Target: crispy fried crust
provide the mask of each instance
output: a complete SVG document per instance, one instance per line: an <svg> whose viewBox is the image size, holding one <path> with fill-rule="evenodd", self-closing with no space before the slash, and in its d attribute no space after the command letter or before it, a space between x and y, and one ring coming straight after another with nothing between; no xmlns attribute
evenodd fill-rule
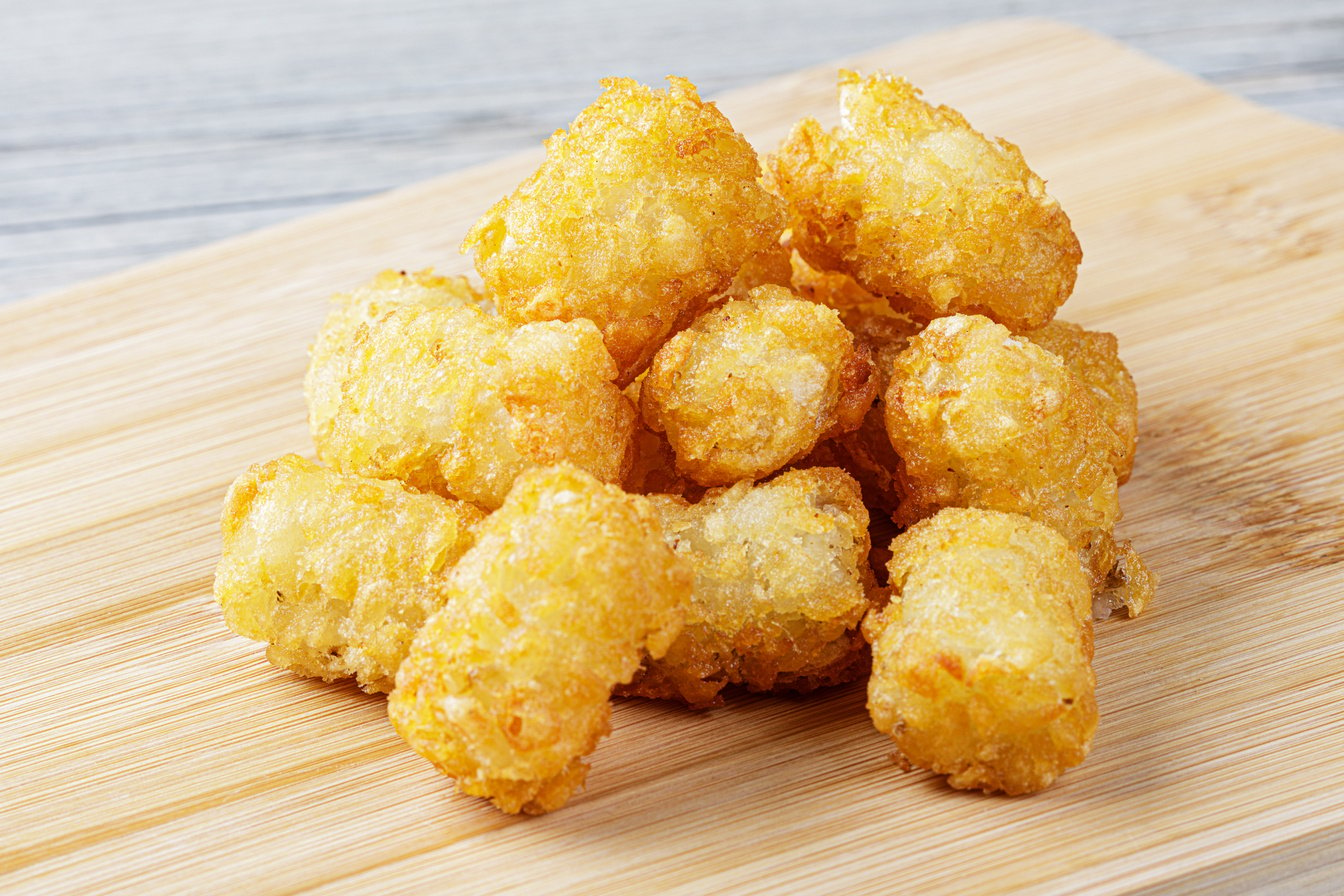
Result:
<svg viewBox="0 0 1344 896"><path fill-rule="evenodd" d="M231 631L268 644L267 657L273 664L299 674L331 680L353 676L366 692L387 691L416 631L446 600L445 579L452 566L474 541L484 513L468 503L410 492L398 483L338 474L292 454L248 469L230 488L222 516L223 548L215 579L215 595Z"/></svg>
<svg viewBox="0 0 1344 896"><path fill-rule="evenodd" d="M518 473L530 466L570 461L608 482L619 482L629 469L636 411L613 383L617 370L590 321L541 322L515 327L470 305L373 304L368 318L351 331L342 316L329 321L328 329L339 328L340 338L324 330L313 353L307 389L319 457L340 470L381 478L398 478L418 488L471 501L487 508L498 507Z"/></svg>
<svg viewBox="0 0 1344 896"><path fill-rule="evenodd" d="M866 290L847 274L835 271L820 270L812 266L796 251L790 251L790 285L800 296L843 312L854 308L871 310L881 308L890 310L890 303L885 299ZM791 247L794 242L791 232L786 232L785 242Z"/></svg>
<svg viewBox="0 0 1344 896"><path fill-rule="evenodd" d="M1053 529L1021 515L949 507L894 539L889 571L893 598L884 612L870 614L863 627L874 651L867 706L876 727L895 741L899 761L946 775L951 787L1018 794L1039 791L1086 757L1097 722L1092 654L1091 594L1074 550Z"/></svg>
<svg viewBox="0 0 1344 896"><path fill-rule="evenodd" d="M1140 615L1155 595L1159 578L1148 567L1128 540L1116 541L1114 562L1093 602L1094 619L1105 619L1122 608L1130 618Z"/></svg>
<svg viewBox="0 0 1344 896"><path fill-rule="evenodd" d="M624 494L570 465L531 469L520 476L504 504L483 525L477 545L460 560L448 582L449 602L423 627L399 673L387 707L392 724L411 747L456 781L463 793L490 798L503 812L539 814L561 807L584 781L588 765L582 760L609 730L611 688L632 678L645 656L662 656L679 632L693 577L687 564L669 550L648 499Z"/></svg>
<svg viewBox="0 0 1344 896"><path fill-rule="evenodd" d="M637 418L634 436L632 440L632 461L630 469L621 485L627 492L646 495L655 494L677 495L695 501L705 493L704 488L677 471L675 453L663 433L655 432ZM643 381L642 377L630 384L623 393L638 408Z"/></svg>
<svg viewBox="0 0 1344 896"><path fill-rule="evenodd" d="M892 515L905 498L905 487L900 479L902 464L887 434L887 413L884 399L896 358L922 326L900 314L874 313L859 309L850 309L840 314L851 332L871 349L878 383L878 398L863 417L858 429L840 435L816 447L823 454L829 449L833 465L842 467L863 486L864 499L868 505Z"/></svg>
<svg viewBox="0 0 1344 896"><path fill-rule="evenodd" d="M893 448L885 426L884 404L880 400L867 413L858 429L821 443L808 455L794 464L795 468L840 467L860 484L865 505L873 510L880 510L890 516L895 514L905 497L900 458Z"/></svg>
<svg viewBox="0 0 1344 896"><path fill-rule="evenodd" d="M870 347L873 353L878 380L878 396L884 395L894 357L906 348L910 338L922 330L924 323L892 307L886 299L867 292L850 277L842 273L820 271L809 266L796 252L792 254L792 288L802 297L836 310L847 328Z"/></svg>
<svg viewBox="0 0 1344 896"><path fill-rule="evenodd" d="M788 202L793 245L814 267L850 274L868 291L888 298L899 309L928 319L957 312L984 314L1017 330L1043 326L1071 293L1082 253L1067 217L1012 143L988 140L953 109L928 105L907 81L883 74L864 79L852 72L840 72L841 126L827 133L813 118L801 121L768 162L771 187Z"/></svg>
<svg viewBox="0 0 1344 896"><path fill-rule="evenodd" d="M655 432L639 421L633 439L633 460L630 471L623 480L623 488L628 492L647 495L656 494L687 496L703 493L704 488L678 472L675 465L675 455L664 434Z"/></svg>
<svg viewBox="0 0 1344 896"><path fill-rule="evenodd" d="M820 443L808 456L796 463L797 467L840 466L860 483L867 507L893 514L904 497L899 471L901 461L892 446L886 430L884 397L896 357L908 347L910 340L924 325L891 308L886 300L868 293L847 275L813 269L794 253L794 288L804 297L836 309L848 329L872 351L878 396L857 429Z"/></svg>
<svg viewBox="0 0 1344 896"><path fill-rule="evenodd" d="M1098 589L1115 562L1115 544L1110 532L1120 515L1113 457L1119 452L1118 438L1104 420L1092 391L1072 374L1060 358L983 317L958 315L934 320L895 360L885 402L887 432L903 464L899 472L905 497L893 518L904 527L947 506L974 507L1020 513L1054 526L1081 554Z"/></svg>
<svg viewBox="0 0 1344 896"><path fill-rule="evenodd" d="M720 298L745 299L755 287L766 285L790 286L793 274L792 259L793 253L783 245L774 243L750 257L738 271L729 287L721 297L716 297L715 302Z"/></svg>
<svg viewBox="0 0 1344 896"><path fill-rule="evenodd" d="M753 290L747 300L728 302L706 313L661 349L642 383L640 406L645 423L656 432L664 432L675 453L677 469L701 485L723 485L762 478L808 453L819 441L856 428L871 405L876 389L869 350L849 333L834 311L801 299L783 287L765 286Z"/></svg>
<svg viewBox="0 0 1344 896"><path fill-rule="evenodd" d="M515 322L585 318L594 320L618 366L622 386L632 381L671 334L690 322L708 299L727 290L742 266L777 243L784 221L783 203L758 184L759 162L754 150L712 103L702 103L691 82L671 77L666 91L655 91L627 78L604 79L605 92L576 118L568 133L558 131L547 143L547 158L536 172L486 213L467 235L462 251L475 252L477 268L505 315Z"/></svg>
<svg viewBox="0 0 1344 896"><path fill-rule="evenodd" d="M413 274L390 270L384 271L367 284L352 292L332 296L332 308L309 352L310 361L305 380L305 393L308 403L310 430L319 441L329 436L341 399L341 390L347 374L345 363L348 357L342 346L352 341L357 330L393 306L407 304L434 308L455 307L475 307L488 312L493 308L487 297L464 277L440 277L427 269Z"/></svg>
<svg viewBox="0 0 1344 896"><path fill-rule="evenodd" d="M841 470L821 468L787 472L765 483L739 483L728 489L711 489L697 505L673 496L651 497L671 547L695 567L695 584L687 610L687 624L663 658L650 661L621 694L681 700L698 709L721 702L720 690L729 685L743 685L754 691L790 690L804 691L852 680L867 670L867 650L857 626L865 612L881 598L868 563L868 517L857 484Z"/></svg>
<svg viewBox="0 0 1344 896"><path fill-rule="evenodd" d="M1087 330L1078 325L1055 319L1043 328L1022 333L1024 337L1061 358L1073 374L1090 388L1097 399L1105 420L1119 438L1119 451L1113 458L1119 483L1128 481L1133 468L1138 436L1138 400L1134 379L1118 355L1118 341L1112 333Z"/></svg>

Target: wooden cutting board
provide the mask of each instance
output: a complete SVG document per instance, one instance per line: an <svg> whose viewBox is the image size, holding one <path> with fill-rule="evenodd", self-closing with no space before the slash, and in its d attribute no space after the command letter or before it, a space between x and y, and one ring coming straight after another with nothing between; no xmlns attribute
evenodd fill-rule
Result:
<svg viewBox="0 0 1344 896"><path fill-rule="evenodd" d="M620 702L585 791L565 810L540 819L510 818L454 789L395 738L379 698L286 675L265 665L259 646L227 634L210 597L220 502L228 482L249 463L308 447L300 387L307 345L325 312L326 296L392 266L466 270L454 247L475 217L537 163L538 150L0 310L0 646L6 686L0 716L0 890L7 892L685 892L1133 892L1154 885L1166 891L1339 892L1344 872L1344 354L1344 136L1258 109L1087 32L1030 21L985 24L914 40L848 62L904 73L982 128L1017 141L1072 216L1088 255L1064 317L1115 331L1141 390L1143 439L1122 525L1164 580L1148 614L1098 626L1097 665L1102 722L1090 759L1042 795L1018 799L953 792L929 774L897 772L866 716L861 684L801 699L744 698L700 715L650 702ZM723 96L721 107L764 149L798 117L833 107L833 66Z"/></svg>

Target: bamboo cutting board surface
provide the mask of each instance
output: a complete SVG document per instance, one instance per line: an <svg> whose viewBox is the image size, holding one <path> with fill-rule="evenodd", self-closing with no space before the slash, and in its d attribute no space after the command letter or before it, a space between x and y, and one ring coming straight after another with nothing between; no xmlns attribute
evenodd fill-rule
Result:
<svg viewBox="0 0 1344 896"><path fill-rule="evenodd" d="M928 774L897 772L866 716L861 684L800 699L746 697L704 714L637 700L617 704L612 735L596 751L588 788L565 810L539 819L511 818L464 796L401 744L385 720L383 699L290 676L266 666L259 646L227 634L210 597L220 502L230 480L250 463L308 447L300 386L307 345L326 310L326 296L390 267L467 270L454 248L473 219L537 163L539 150L0 310L0 648L6 685L0 716L0 890L7 892L727 892L1133 892L1152 886L1183 893L1239 888L1337 892L1344 877L1344 458L1344 137L1241 102L1091 34L1040 21L979 24L879 50L848 64L902 72L985 130L1017 141L1070 213L1088 255L1064 318L1115 331L1140 387L1142 442L1121 526L1163 578L1156 604L1142 618L1099 624L1096 661L1102 722L1089 760L1042 795L1015 799L954 792ZM761 147L769 149L801 114L832 115L834 67L798 73L722 97L721 107Z"/></svg>

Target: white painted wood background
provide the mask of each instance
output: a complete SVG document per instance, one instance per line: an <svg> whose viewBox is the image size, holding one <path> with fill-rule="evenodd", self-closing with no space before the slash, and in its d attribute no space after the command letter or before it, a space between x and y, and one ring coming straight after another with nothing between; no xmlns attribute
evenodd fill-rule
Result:
<svg viewBox="0 0 1344 896"><path fill-rule="evenodd" d="M647 81L683 73L709 94L932 30L978 19L1018 15L1046 16L1090 27L1258 102L1314 120L1344 126L1344 0L1153 0L1073 3L1056 0L901 0L765 0L644 3L619 0L486 0L472 3L419 0L0 0L0 301L12 300L535 145L594 97L601 76L624 73Z"/></svg>

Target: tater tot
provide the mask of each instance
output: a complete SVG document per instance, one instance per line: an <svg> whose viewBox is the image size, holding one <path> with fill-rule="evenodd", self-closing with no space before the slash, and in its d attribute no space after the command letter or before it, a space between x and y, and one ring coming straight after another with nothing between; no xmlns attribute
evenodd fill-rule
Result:
<svg viewBox="0 0 1344 896"><path fill-rule="evenodd" d="M850 274L868 291L887 298L899 309L928 319L955 312L983 314L1016 330L1036 328L1047 323L1072 290L1082 253L1068 218L1012 143L987 139L949 107L928 105L904 79L879 74L865 79L852 72L840 72L841 126L828 132L812 119L800 121L769 162L771 186L789 205L793 247L816 268Z"/></svg>
<svg viewBox="0 0 1344 896"><path fill-rule="evenodd" d="M1098 589L1113 566L1115 546L1111 531L1120 514L1116 474L1112 461L1119 451L1118 438L1103 417L1094 394L1058 357L983 317L957 315L932 321L895 360L885 400L886 426L894 449L903 462L900 474L905 495L893 518L903 527L950 505L1021 513L1055 527L1080 554Z"/></svg>
<svg viewBox="0 0 1344 896"><path fill-rule="evenodd" d="M835 309L848 329L873 349L878 379L878 395L884 394L891 359L906 347L910 338L921 330L925 324L894 308L887 300L866 291L847 275L835 272L822 271L812 268L794 252L791 258L791 285L800 297Z"/></svg>
<svg viewBox="0 0 1344 896"><path fill-rule="evenodd" d="M520 476L504 504L482 526L478 543L457 564L448 582L448 603L423 627L399 673L387 708L393 725L411 747L456 781L463 793L490 798L503 812L539 814L559 808L584 781L588 767L583 759L608 731L612 687L630 680L646 656L661 657L678 633L693 579L688 565L669 549L648 500L603 484L571 465L531 469Z"/></svg>
<svg viewBox="0 0 1344 896"><path fill-rule="evenodd" d="M722 485L761 478L810 452L818 441L856 428L873 401L876 389L869 350L850 334L834 311L802 299L781 286L761 286L751 292L746 300L732 300L704 314L660 349L642 383L640 406L644 420L655 432L664 432L676 456L677 469L703 486Z"/></svg>
<svg viewBox="0 0 1344 896"><path fill-rule="evenodd" d="M895 359L908 345L910 339L921 327L905 316L852 309L842 313L842 318L854 334L873 351L879 397L865 415L859 427L820 445L819 449L831 448L833 460L857 479L862 486L868 505L893 515L906 495L900 478L901 460L892 445L886 429L884 397Z"/></svg>
<svg viewBox="0 0 1344 896"><path fill-rule="evenodd" d="M651 496L670 546L695 568L695 583L687 609L686 626L663 658L650 661L635 681L620 690L630 695L681 700L697 708L716 704L724 687L741 684L753 691L789 690L804 691L852 680L867 669L866 647L857 627L864 614L880 597L869 564L868 516L857 484L841 470L820 468L787 472L765 483L739 483L730 488L710 490L696 505L672 496Z"/></svg>
<svg viewBox="0 0 1344 896"><path fill-rule="evenodd" d="M814 268L795 251L790 251L790 276L789 285L802 297L835 309L844 317L847 312L858 312L866 315L895 316L905 317L902 313L893 309L887 299L869 292L860 285L850 275L834 271L825 271Z"/></svg>
<svg viewBox="0 0 1344 896"><path fill-rule="evenodd" d="M873 645L867 707L878 730L893 737L900 762L944 774L953 788L1022 794L1041 790L1086 757L1097 722L1092 654L1091 593L1074 551L1054 529L1022 516L975 509L949 508L915 525L894 540L889 567L892 595L888 608L865 619L864 632Z"/></svg>
<svg viewBox="0 0 1344 896"><path fill-rule="evenodd" d="M368 692L387 692L416 631L446 600L446 575L474 540L484 513L469 503L409 491L398 483L338 474L292 454L252 467L236 480L227 495L222 519L223 547L215 578L215 595L231 631L267 643L269 662L299 674L329 680L352 677Z"/></svg>
<svg viewBox="0 0 1344 896"><path fill-rule="evenodd" d="M878 398L867 412L858 428L820 443L812 453L796 464L801 467L840 466L860 483L867 506L893 514L905 496L899 474L900 462L886 431L884 397L896 356L908 347L909 341L924 326L909 317L891 309L886 300L872 296L845 275L820 272L810 268L795 256L793 287L803 296L835 308L848 329L872 351Z"/></svg>
<svg viewBox="0 0 1344 896"><path fill-rule="evenodd" d="M605 92L576 118L568 133L558 132L547 141L547 158L536 172L486 213L467 235L462 250L474 252L476 266L503 313L513 322L585 318L596 322L626 385L642 370L665 340L693 318L710 298L725 291L749 259L773 253L784 223L783 203L757 183L761 166L754 150L712 103L702 102L690 81L669 77L669 88L659 92L622 77L602 81Z"/></svg>
<svg viewBox="0 0 1344 896"><path fill-rule="evenodd" d="M334 408L312 432L320 458L340 470L381 478L398 478L420 489L468 500L487 508L498 507L519 472L530 466L569 461L607 482L619 482L629 468L636 410L613 383L616 370L595 326L588 321L534 323L516 327L470 306L434 307L406 304L388 306L328 349L319 362L342 373L335 397L330 396L330 377L321 376L321 395L309 390L310 407Z"/></svg>
<svg viewBox="0 0 1344 896"><path fill-rule="evenodd" d="M675 465L675 455L663 434L658 433L639 422L633 438L633 459L630 470L621 484L626 491L636 494L672 494L686 496L692 493L702 493L704 489L678 472Z"/></svg>
<svg viewBox="0 0 1344 896"><path fill-rule="evenodd" d="M677 471L675 454L665 435L652 430L637 418L632 444L632 464L622 483L623 490L637 494L675 494L695 501L706 490ZM623 393L638 408L643 379L630 383Z"/></svg>
<svg viewBox="0 0 1344 896"><path fill-rule="evenodd" d="M779 243L773 243L764 250L750 257L741 267L726 291L713 299L730 298L743 299L756 287L766 285L790 286L793 274L792 259L793 252Z"/></svg>
<svg viewBox="0 0 1344 896"><path fill-rule="evenodd" d="M1089 387L1097 399L1105 420L1119 438L1119 451L1113 458L1119 484L1127 482L1133 469L1138 437L1138 400L1134 379L1118 355L1118 341L1112 333L1086 330L1079 325L1056 320L1042 328L1026 332L1020 335L1061 358L1073 374Z"/></svg>
<svg viewBox="0 0 1344 896"><path fill-rule="evenodd" d="M407 304L438 308L471 306L487 310L492 307L487 297L464 277L440 277L428 269L413 274L390 270L383 271L369 283L350 293L337 294L332 299L332 307L310 351L310 361L305 380L305 392L308 403L310 432L328 434L340 403L341 388L346 376L345 363L348 357L341 347L351 340L360 326L370 322L394 305Z"/></svg>
<svg viewBox="0 0 1344 896"><path fill-rule="evenodd" d="M878 402L865 416L858 429L821 443L808 455L794 464L796 468L840 467L861 485L865 506L893 516L904 499L904 487L901 475L901 460L892 447L885 425L885 415L882 404Z"/></svg>

